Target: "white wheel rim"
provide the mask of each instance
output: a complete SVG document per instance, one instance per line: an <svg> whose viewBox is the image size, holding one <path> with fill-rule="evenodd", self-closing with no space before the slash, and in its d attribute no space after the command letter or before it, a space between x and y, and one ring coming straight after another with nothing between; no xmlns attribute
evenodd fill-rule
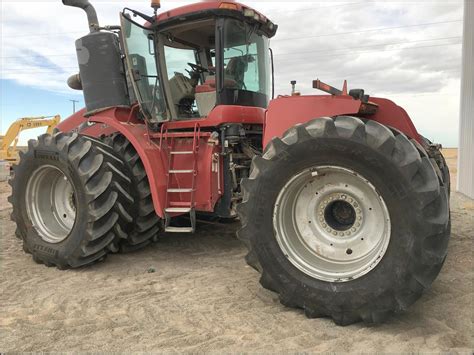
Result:
<svg viewBox="0 0 474 355"><path fill-rule="evenodd" d="M371 183L361 175L349 169L336 166L322 166L305 170L292 177L279 193L274 207L273 222L277 241L282 251L291 263L306 274L320 280L332 282L346 282L360 277L371 271L382 259L388 247L391 232L389 212L382 197Z"/></svg>
<svg viewBox="0 0 474 355"><path fill-rule="evenodd" d="M66 239L74 226L76 215L75 196L73 187L67 178L61 170L51 165L45 165L35 170L32 174L27 184L25 197L27 214L33 226L44 241L51 243L59 243Z"/></svg>

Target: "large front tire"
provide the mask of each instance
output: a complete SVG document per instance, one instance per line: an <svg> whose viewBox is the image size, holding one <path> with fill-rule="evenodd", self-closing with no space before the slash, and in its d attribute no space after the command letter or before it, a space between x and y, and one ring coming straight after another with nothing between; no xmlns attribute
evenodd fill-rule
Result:
<svg viewBox="0 0 474 355"><path fill-rule="evenodd" d="M12 218L17 224L17 235L23 240L23 249L32 255L35 261L50 266L56 266L61 269L74 268L94 263L103 259L112 249L113 242L117 237L116 231L124 221L131 218L127 211L134 200L129 194L130 179L122 173L123 167L122 161L94 141L75 133L65 133L59 132L52 136L47 134L41 136L36 140L29 141L27 152L21 156L20 163L14 167L14 177L11 181L12 195L9 199L13 206Z"/></svg>
<svg viewBox="0 0 474 355"><path fill-rule="evenodd" d="M356 117L341 116L335 119L321 118L296 126L285 133L282 139L276 138L269 143L262 157L255 157L250 178L242 182L244 197L238 211L243 225L237 236L249 247L247 262L261 273L260 283L266 288L279 293L280 301L285 305L303 309L308 317L331 317L337 324L346 325L362 320L368 323L382 322L392 313L402 311L416 301L437 276L445 259L450 231L448 191L440 182L429 157L419 151L407 137L373 121L364 122Z"/></svg>

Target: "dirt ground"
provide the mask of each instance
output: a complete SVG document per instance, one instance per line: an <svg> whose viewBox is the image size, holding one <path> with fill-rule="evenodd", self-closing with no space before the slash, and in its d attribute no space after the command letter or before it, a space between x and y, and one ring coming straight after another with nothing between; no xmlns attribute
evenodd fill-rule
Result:
<svg viewBox="0 0 474 355"><path fill-rule="evenodd" d="M14 236L14 224L8 220L11 208L6 199L10 192L8 184L0 183L0 212L1 226L0 249L0 351L104 351L216 352L320 352L324 351L381 352L455 351L472 353L473 348L473 264L474 202L456 193L452 194L452 238L446 263L439 277L421 299L405 314L394 317L384 325L368 327L360 324L340 328L327 319L308 319L299 311L282 307L275 295L259 286L257 273L247 266L243 259L246 249L233 237L238 224L219 226L203 224L196 235L167 235L158 243L141 251L125 255L111 255L105 263L78 270L62 271L35 264L29 255L23 253L20 242ZM456 150L444 151L455 175Z"/></svg>

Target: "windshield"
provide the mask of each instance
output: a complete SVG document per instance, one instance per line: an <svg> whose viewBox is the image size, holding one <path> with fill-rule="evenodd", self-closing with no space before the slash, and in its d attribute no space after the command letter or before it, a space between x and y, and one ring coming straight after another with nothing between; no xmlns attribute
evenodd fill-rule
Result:
<svg viewBox="0 0 474 355"><path fill-rule="evenodd" d="M134 23L125 16L122 16L122 24L127 60L127 64L133 87L141 107L142 111L148 120L152 122L157 122L167 120L166 107L163 91L157 69L155 49L155 39L153 31L148 30Z"/></svg>
<svg viewBox="0 0 474 355"><path fill-rule="evenodd" d="M267 37L262 34L257 32L256 26L243 22L232 19L225 20L224 33L224 90L229 91L246 91L240 95L240 102L225 102L228 104L247 104L241 101L248 101L248 105L266 107L271 97L271 81L269 47L269 41ZM226 97L235 101L236 95L231 94Z"/></svg>

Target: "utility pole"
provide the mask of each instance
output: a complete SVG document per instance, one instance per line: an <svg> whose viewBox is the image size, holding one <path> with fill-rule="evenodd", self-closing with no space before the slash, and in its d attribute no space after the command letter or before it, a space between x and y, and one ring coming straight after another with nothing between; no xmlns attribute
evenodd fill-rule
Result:
<svg viewBox="0 0 474 355"><path fill-rule="evenodd" d="M73 113L77 112L76 111L76 105L74 104L79 103L79 102L80 101L71 99L68 101L71 101L73 105Z"/></svg>

